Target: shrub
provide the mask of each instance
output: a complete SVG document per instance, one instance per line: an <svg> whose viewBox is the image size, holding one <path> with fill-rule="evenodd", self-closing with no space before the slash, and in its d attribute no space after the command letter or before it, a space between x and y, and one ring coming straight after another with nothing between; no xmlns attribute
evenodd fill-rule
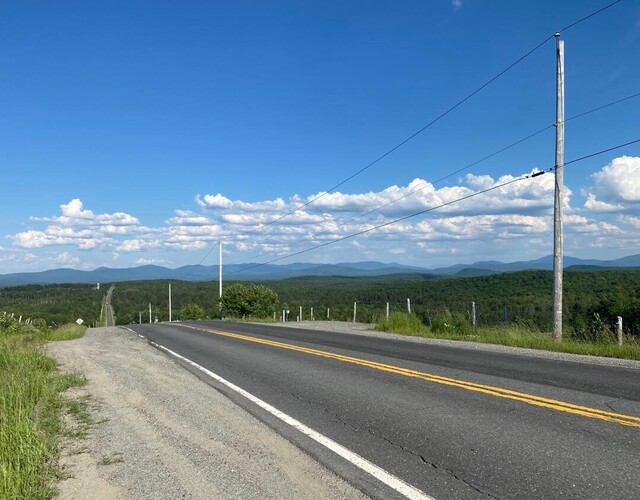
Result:
<svg viewBox="0 0 640 500"><path fill-rule="evenodd" d="M390 314L389 318L378 321L376 328L379 330L387 332L404 333L413 334L426 333L428 330L419 317L415 313L399 312L395 312Z"/></svg>
<svg viewBox="0 0 640 500"><path fill-rule="evenodd" d="M202 307L196 304L189 303L181 307L180 312L180 320L198 320L203 319L205 315L204 311Z"/></svg>
<svg viewBox="0 0 640 500"><path fill-rule="evenodd" d="M472 328L467 318L462 313L452 313L448 311L443 315L439 315L432 318L431 323L431 330L435 333L456 334L460 334L464 335L472 332Z"/></svg>
<svg viewBox="0 0 640 500"><path fill-rule="evenodd" d="M580 340L594 342L613 342L616 340L616 336L605 320L596 311L588 324L579 329L575 329L573 332L573 338Z"/></svg>
<svg viewBox="0 0 640 500"><path fill-rule="evenodd" d="M248 285L237 283L230 286L223 292L222 299L222 308L226 316L239 317L250 316L260 318L270 317L276 307L278 300L277 294L269 288L263 285Z"/></svg>

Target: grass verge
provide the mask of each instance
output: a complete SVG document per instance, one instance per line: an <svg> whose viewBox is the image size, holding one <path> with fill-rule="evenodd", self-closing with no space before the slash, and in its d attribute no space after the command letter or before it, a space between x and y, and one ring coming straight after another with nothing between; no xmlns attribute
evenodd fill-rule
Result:
<svg viewBox="0 0 640 500"><path fill-rule="evenodd" d="M414 335L427 336L430 332L429 328L425 326L417 315L408 313L396 312L390 314L388 318L380 319L376 329L381 331L388 332L399 333L407 335Z"/></svg>
<svg viewBox="0 0 640 500"><path fill-rule="evenodd" d="M66 405L63 393L71 387L83 385L85 380L81 375L60 373L54 360L45 354L41 347L43 341L49 338L75 338L82 333L78 330L65 330L61 333L40 331L30 325L15 325L3 317L0 329L0 498L18 498L41 499L52 498L55 493L54 483L58 476L59 438L64 431L61 417Z"/></svg>
<svg viewBox="0 0 640 500"><path fill-rule="evenodd" d="M81 337L85 334L87 327L83 325L78 325L74 323L63 325L56 329L50 330L46 332L43 336L44 340L49 341L58 341L73 340Z"/></svg>
<svg viewBox="0 0 640 500"><path fill-rule="evenodd" d="M375 329L381 331L440 339L461 340L559 352L596 356L640 360L640 341L629 339L620 347L614 342L589 342L565 337L562 342L556 342L549 333L538 332L526 327L516 325L505 327L480 327L475 332L469 327L464 328L456 327L454 322L447 323L443 321L444 328L439 328L435 331L421 322L420 318L413 314L403 313L395 313L390 315L389 320L382 320L377 323Z"/></svg>

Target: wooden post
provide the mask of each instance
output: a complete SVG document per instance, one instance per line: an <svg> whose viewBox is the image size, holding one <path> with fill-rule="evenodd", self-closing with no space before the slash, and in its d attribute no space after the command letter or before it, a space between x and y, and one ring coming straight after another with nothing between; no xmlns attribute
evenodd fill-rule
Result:
<svg viewBox="0 0 640 500"><path fill-rule="evenodd" d="M390 310L389 302L387 302L386 305L386 319L389 320Z"/></svg>
<svg viewBox="0 0 640 500"><path fill-rule="evenodd" d="M353 323L357 322L356 321L357 307L357 302L354 302L353 319Z"/></svg>
<svg viewBox="0 0 640 500"><path fill-rule="evenodd" d="M472 302L471 318L471 322L473 330L475 331L476 329L477 324L476 321L476 303L474 302Z"/></svg>
<svg viewBox="0 0 640 500"><path fill-rule="evenodd" d="M620 347L623 343L623 321L621 316L617 316L617 322L616 326L617 328L617 342Z"/></svg>

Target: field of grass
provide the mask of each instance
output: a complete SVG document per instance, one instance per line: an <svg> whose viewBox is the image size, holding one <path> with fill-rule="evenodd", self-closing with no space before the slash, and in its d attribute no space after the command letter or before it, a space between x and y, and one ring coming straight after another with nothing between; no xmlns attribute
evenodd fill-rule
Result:
<svg viewBox="0 0 640 500"><path fill-rule="evenodd" d="M395 313L390 315L389 319L380 320L376 325L377 330L388 332L434 338L471 341L558 352L640 360L640 342L634 339L627 338L622 346L611 340L591 341L574 339L569 335L565 335L562 342L556 342L549 333L537 331L529 326L481 327L474 332L469 324L461 318L434 318L431 327L424 325L416 315L404 313Z"/></svg>
<svg viewBox="0 0 640 500"><path fill-rule="evenodd" d="M58 477L59 439L63 431L62 414L68 404L63 395L68 388L84 384L84 379L81 375L60 373L54 360L45 354L42 348L43 341L76 338L84 333L85 328L75 327L65 327L58 330L40 330L32 325L19 324L7 317L0 318L0 498L18 498L41 499L52 498L55 494L55 481Z"/></svg>

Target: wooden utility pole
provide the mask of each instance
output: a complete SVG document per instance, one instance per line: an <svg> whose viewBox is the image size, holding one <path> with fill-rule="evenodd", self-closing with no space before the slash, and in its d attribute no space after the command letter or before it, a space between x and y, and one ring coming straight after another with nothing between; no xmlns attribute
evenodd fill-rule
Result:
<svg viewBox="0 0 640 500"><path fill-rule="evenodd" d="M222 242L223 241L219 240L219 299L221 303L222 293Z"/></svg>
<svg viewBox="0 0 640 500"><path fill-rule="evenodd" d="M564 193L563 168L564 162L564 41L560 39L560 33L556 33L556 59L557 63L556 86L557 93L556 102L556 124L555 168L554 213L554 254L553 271L554 275L553 306L553 337L558 342L562 341L563 275L563 233L562 208Z"/></svg>

